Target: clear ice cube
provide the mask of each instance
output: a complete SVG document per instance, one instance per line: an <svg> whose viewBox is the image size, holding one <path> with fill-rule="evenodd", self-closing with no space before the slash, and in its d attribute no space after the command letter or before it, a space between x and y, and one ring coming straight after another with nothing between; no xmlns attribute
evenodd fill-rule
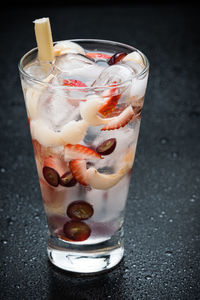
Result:
<svg viewBox="0 0 200 300"><path fill-rule="evenodd" d="M123 61L122 65L126 65L130 67L134 72L135 74L139 74L143 69L143 66L142 66L138 63L134 61L128 60L124 62Z"/></svg>
<svg viewBox="0 0 200 300"><path fill-rule="evenodd" d="M62 72L68 72L70 71L69 66L73 66L73 68L81 68L84 66L88 66L95 65L95 62L91 59L81 54L68 53L57 57L55 64ZM71 71L73 71L72 69Z"/></svg>
<svg viewBox="0 0 200 300"><path fill-rule="evenodd" d="M134 70L132 68L125 64L115 64L104 69L99 76L95 81L93 84L94 87L99 86L111 85L114 82L119 84L125 81L130 80L134 74Z"/></svg>
<svg viewBox="0 0 200 300"><path fill-rule="evenodd" d="M135 77L132 82L132 83L129 88L128 96L132 102L132 98L137 99L137 98L141 98L144 96L147 84L148 75L144 74L146 75ZM141 73L144 67L138 63L134 61L130 60L128 60L123 63L123 64L128 66L132 68L132 69L136 75Z"/></svg>
<svg viewBox="0 0 200 300"><path fill-rule="evenodd" d="M72 79L79 80L84 83L88 86L90 86L99 75L102 71L102 67L97 64L91 59L81 54L75 54L70 53L57 57L55 64L55 68L56 68L58 72L57 77L61 85L64 79Z"/></svg>
<svg viewBox="0 0 200 300"><path fill-rule="evenodd" d="M44 79L53 72L53 68L51 64L49 63L43 63L43 65L42 66L38 59L36 59L33 63L29 64L25 69L26 73L38 80L42 80Z"/></svg>
<svg viewBox="0 0 200 300"><path fill-rule="evenodd" d="M129 96L130 100L133 99L138 99L144 97L147 85L148 75L146 75L140 78L135 78L132 85L130 87L128 98Z"/></svg>
<svg viewBox="0 0 200 300"><path fill-rule="evenodd" d="M64 89L54 88L48 87L43 93L41 96L40 101L40 118L46 122L50 128L51 128L56 131L59 131L64 125L72 120L78 120L79 116L79 107L75 107L68 102L67 96Z"/></svg>

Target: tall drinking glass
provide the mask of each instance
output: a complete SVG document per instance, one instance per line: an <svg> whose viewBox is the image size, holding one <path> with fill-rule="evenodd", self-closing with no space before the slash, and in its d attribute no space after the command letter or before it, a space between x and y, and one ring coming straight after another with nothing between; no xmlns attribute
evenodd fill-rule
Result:
<svg viewBox="0 0 200 300"><path fill-rule="evenodd" d="M148 78L149 64L145 55L133 47L116 42L100 40L72 40L53 43L56 56L54 63L41 65L37 59L38 49L33 49L23 56L19 64L19 69L33 145L41 191L49 230L48 237L48 257L53 264L62 269L73 272L82 273L94 273L110 269L120 262L124 252L123 223L131 173L135 154L146 87Z"/></svg>

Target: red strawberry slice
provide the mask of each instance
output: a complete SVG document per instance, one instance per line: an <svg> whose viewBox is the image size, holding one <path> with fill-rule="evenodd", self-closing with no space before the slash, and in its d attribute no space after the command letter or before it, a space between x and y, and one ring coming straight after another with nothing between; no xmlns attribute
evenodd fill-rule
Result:
<svg viewBox="0 0 200 300"><path fill-rule="evenodd" d="M86 87L88 86L84 83L78 80L73 79L65 80L67 79L63 80L63 86L74 87ZM77 106L81 103L79 102L84 102L87 100L83 99L73 99L72 97L72 99L68 97L67 101L73 106Z"/></svg>
<svg viewBox="0 0 200 300"><path fill-rule="evenodd" d="M50 155L50 156L45 157L43 161L43 167L48 167L53 169L61 176L65 173L68 168L67 164L64 160L59 157L54 155Z"/></svg>
<svg viewBox="0 0 200 300"><path fill-rule="evenodd" d="M63 80L63 86L76 87L86 87L88 86L84 83L78 80L72 79L68 79L70 80Z"/></svg>
<svg viewBox="0 0 200 300"><path fill-rule="evenodd" d="M81 184L85 186L87 186L87 174L86 161L84 160L80 160L76 159L76 160L71 161L69 165L74 178Z"/></svg>
<svg viewBox="0 0 200 300"><path fill-rule="evenodd" d="M66 160L71 159L82 159L91 160L98 159L102 159L101 155L95 151L89 148L79 144L71 145L73 144L67 144L65 147L65 158Z"/></svg>
<svg viewBox="0 0 200 300"><path fill-rule="evenodd" d="M108 98L106 102L103 104L101 106L98 111L101 115L105 117L115 109L121 96L122 95L118 93L118 88L116 86L116 82L113 82L113 85L111 85L112 89L110 89L105 93L104 91L103 97L104 97Z"/></svg>
<svg viewBox="0 0 200 300"><path fill-rule="evenodd" d="M127 104L123 103L120 104L113 110L106 115L106 118L112 118L120 115L128 106Z"/></svg>
<svg viewBox="0 0 200 300"><path fill-rule="evenodd" d="M106 60L111 58L111 55L106 54L97 52L88 52L86 55L87 57L95 59L102 59Z"/></svg>
<svg viewBox="0 0 200 300"><path fill-rule="evenodd" d="M35 156L41 156L42 152L42 146L41 145L37 140L33 139L32 138L32 142Z"/></svg>
<svg viewBox="0 0 200 300"><path fill-rule="evenodd" d="M99 113L105 117L114 110L115 110L117 104L119 99L122 96L120 95L114 95L116 96L112 96L99 108L98 113Z"/></svg>
<svg viewBox="0 0 200 300"><path fill-rule="evenodd" d="M118 129L122 127L126 126L133 117L135 114L133 109L131 105L130 105L120 113L118 116L111 118L111 120L106 126L101 129L101 131L109 130L113 130Z"/></svg>

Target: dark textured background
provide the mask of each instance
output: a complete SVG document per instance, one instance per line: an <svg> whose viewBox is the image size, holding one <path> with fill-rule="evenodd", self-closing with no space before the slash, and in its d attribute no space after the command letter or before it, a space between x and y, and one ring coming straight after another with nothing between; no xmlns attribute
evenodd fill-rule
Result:
<svg viewBox="0 0 200 300"><path fill-rule="evenodd" d="M0 154L1 206L0 210L1 230L0 244L1 248L0 289L0 300L18 299L22 300L43 299L112 300L174 299L187 300L200 299L200 198L199 189L200 183L199 162L200 144L199 140L200 122L199 85L200 71L200 32L198 7L192 2L186 6L179 4L164 5L139 3L130 5L108 5L104 2L100 5L85 4L74 6L67 3L56 6L39 6L39 0L28 8L18 5L1 8L0 96L1 100L0 117ZM117 268L107 274L91 277L76 277L58 270L48 262L46 252L46 234L47 230L36 172L31 142L17 67L18 60L26 51L35 46L34 34L32 20L45 16L50 16L54 40L77 38L97 38L114 40L130 44L141 50L148 56L151 65L149 82L144 109L134 169L127 206L125 226L125 241L126 249L124 259Z"/></svg>

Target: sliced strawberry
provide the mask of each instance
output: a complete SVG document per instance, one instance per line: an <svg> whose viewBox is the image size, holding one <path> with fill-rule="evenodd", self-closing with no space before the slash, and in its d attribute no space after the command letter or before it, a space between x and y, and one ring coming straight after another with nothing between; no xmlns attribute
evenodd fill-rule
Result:
<svg viewBox="0 0 200 300"><path fill-rule="evenodd" d="M115 110L116 106L121 95L114 95L116 96L112 96L102 105L101 106L98 111L98 113L99 113L105 117L114 110Z"/></svg>
<svg viewBox="0 0 200 300"><path fill-rule="evenodd" d="M114 83L109 87L113 87L113 88L108 90L104 92L102 96L109 99L103 104L101 106L98 111L101 115L105 117L115 109L121 96L121 94L119 94L118 88L116 86L116 82L112 82Z"/></svg>
<svg viewBox="0 0 200 300"><path fill-rule="evenodd" d="M32 142L35 156L40 162L42 166L43 164L44 158L48 157L52 155L52 149L49 147L45 147L40 144L36 139L32 139Z"/></svg>
<svg viewBox="0 0 200 300"><path fill-rule="evenodd" d="M40 143L35 139L32 139L32 142L35 156L41 156L42 151L42 147Z"/></svg>
<svg viewBox="0 0 200 300"><path fill-rule="evenodd" d="M86 55L87 57L95 59L105 59L106 60L111 58L111 55L106 54L97 52L88 52Z"/></svg>
<svg viewBox="0 0 200 300"><path fill-rule="evenodd" d="M106 118L110 118L118 116L128 107L128 105L124 103L119 104L114 110L113 110L106 115ZM140 107L136 107L132 105L132 108L134 112L135 116L135 118L139 119L141 118L141 114L142 108Z"/></svg>
<svg viewBox="0 0 200 300"><path fill-rule="evenodd" d="M133 109L131 105L128 106L128 107L121 112L122 113L117 116L110 119L112 120L105 126L101 129L102 131L109 130L119 129L119 128L123 127L128 124L131 119L132 119L135 114Z"/></svg>
<svg viewBox="0 0 200 300"><path fill-rule="evenodd" d="M84 160L80 160L76 159L76 160L71 161L69 165L74 178L81 184L85 186L87 186L87 174L86 161Z"/></svg>
<svg viewBox="0 0 200 300"><path fill-rule="evenodd" d="M86 87L88 86L84 83L78 80L72 79L68 79L70 80L63 80L63 86L74 87ZM67 100L72 106L77 106L81 103L79 102L84 102L87 100L83 99L75 99L68 97Z"/></svg>
<svg viewBox="0 0 200 300"><path fill-rule="evenodd" d="M127 104L123 103L120 104L113 110L106 115L106 118L112 118L120 115L128 106Z"/></svg>
<svg viewBox="0 0 200 300"><path fill-rule="evenodd" d="M61 176L67 171L68 167L67 163L62 159L59 157L55 155L52 155L45 157L43 161L43 168L46 167L48 167L53 169Z"/></svg>
<svg viewBox="0 0 200 300"><path fill-rule="evenodd" d="M100 154L93 150L89 148L79 144L71 145L73 144L67 144L65 147L65 160L80 159L92 160L96 159L100 159L102 158Z"/></svg>
<svg viewBox="0 0 200 300"><path fill-rule="evenodd" d="M84 83L78 80L72 79L68 79L70 80L63 80L63 86L76 87L86 87L88 86Z"/></svg>

